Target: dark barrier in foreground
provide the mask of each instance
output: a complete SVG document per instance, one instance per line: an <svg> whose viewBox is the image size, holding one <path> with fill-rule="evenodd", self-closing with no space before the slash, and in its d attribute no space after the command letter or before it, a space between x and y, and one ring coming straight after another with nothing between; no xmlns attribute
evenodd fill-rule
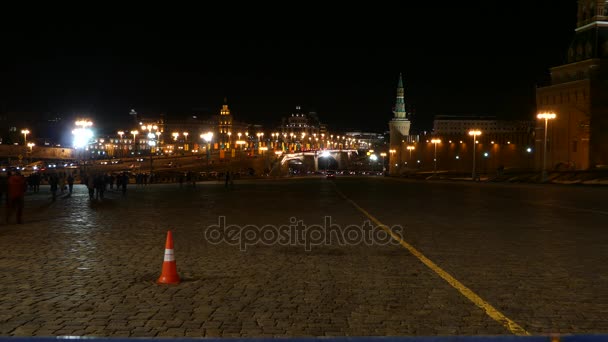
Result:
<svg viewBox="0 0 608 342"><path fill-rule="evenodd" d="M59 340L86 340L92 342L176 342L236 342L240 341L253 342L362 342L366 341L379 342L438 342L442 341L455 342L480 342L484 341L497 342L569 342L593 342L608 341L608 335L552 335L530 336L451 336L429 337L321 337L299 338L114 338L79 336L39 337L0 337L0 342L32 341L37 342L56 342Z"/></svg>

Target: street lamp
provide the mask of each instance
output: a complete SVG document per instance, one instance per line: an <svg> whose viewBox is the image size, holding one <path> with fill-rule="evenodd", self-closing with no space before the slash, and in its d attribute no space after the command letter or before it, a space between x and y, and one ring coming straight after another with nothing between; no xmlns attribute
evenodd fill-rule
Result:
<svg viewBox="0 0 608 342"><path fill-rule="evenodd" d="M473 163L472 176L472 180L475 181L476 177L475 159L476 157L476 145L477 143L476 136L481 135L481 131L479 130L470 130L469 133L469 135L473 136Z"/></svg>
<svg viewBox="0 0 608 342"><path fill-rule="evenodd" d="M542 182L545 182L547 179L547 169L546 165L547 159L547 138L548 124L548 120L551 120L556 118L556 114L554 113L549 112L547 113L539 113L537 116L538 119L544 119L545 121L544 134L544 148L543 157L542 178Z"/></svg>
<svg viewBox="0 0 608 342"><path fill-rule="evenodd" d="M369 158L370 160L371 170L373 173L374 169L374 163L376 163L378 158L377 157L375 154L370 154Z"/></svg>
<svg viewBox="0 0 608 342"><path fill-rule="evenodd" d="M437 149L437 144L442 142L441 141L440 139L432 139L431 142L432 143L434 144L434 173L436 176L437 170L437 153L436 155Z"/></svg>
<svg viewBox="0 0 608 342"><path fill-rule="evenodd" d="M27 134L31 133L30 132L28 129L25 129L21 130L21 132L24 136L24 145L27 145Z"/></svg>
<svg viewBox="0 0 608 342"><path fill-rule="evenodd" d="M408 146L406 147L409 152L409 159L411 162L412 155L412 151L415 150L415 146Z"/></svg>
<svg viewBox="0 0 608 342"><path fill-rule="evenodd" d="M207 168L209 167L210 151L210 143L213 137L213 132L208 132L203 134L202 135L201 133L200 138L204 140L207 144L206 153L207 151Z"/></svg>
<svg viewBox="0 0 608 342"><path fill-rule="evenodd" d="M156 147L157 144L155 140L154 139L154 135L151 131L148 135L149 141L148 139L148 144L150 147L150 180L154 179L153 178L153 156L152 149Z"/></svg>
<svg viewBox="0 0 608 342"><path fill-rule="evenodd" d="M384 173L386 169L385 168L385 158L387 154L385 152L381 152L380 154L382 158L382 170Z"/></svg>
<svg viewBox="0 0 608 342"><path fill-rule="evenodd" d="M138 130L133 130L129 133L133 135L133 143L134 149L133 147L134 153L137 148L136 136L139 134Z"/></svg>
<svg viewBox="0 0 608 342"><path fill-rule="evenodd" d="M119 140L119 146L118 144L120 151L120 155L123 156L123 146L120 145L124 145L123 142L123 136L125 132L123 131L118 131L117 134L118 134L120 139Z"/></svg>
<svg viewBox="0 0 608 342"><path fill-rule="evenodd" d="M181 133L184 135L184 150L189 150L189 146L187 140L189 133L190 132L185 132Z"/></svg>
<svg viewBox="0 0 608 342"><path fill-rule="evenodd" d="M74 136L73 145L75 149L82 148L81 156L80 160L84 159L84 150L85 148L93 137L93 133L90 127L94 124L88 120L79 120L74 123L77 127L71 132Z"/></svg>

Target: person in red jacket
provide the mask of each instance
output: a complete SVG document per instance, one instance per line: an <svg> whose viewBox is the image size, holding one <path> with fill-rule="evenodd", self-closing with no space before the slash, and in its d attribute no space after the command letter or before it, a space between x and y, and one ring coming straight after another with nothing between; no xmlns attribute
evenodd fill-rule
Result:
<svg viewBox="0 0 608 342"><path fill-rule="evenodd" d="M18 171L14 174L9 176L8 181L8 208L6 218L6 222L8 223L14 209L17 211L17 223L20 224L22 223L22 215L24 204L24 199L26 187L27 185L26 180Z"/></svg>

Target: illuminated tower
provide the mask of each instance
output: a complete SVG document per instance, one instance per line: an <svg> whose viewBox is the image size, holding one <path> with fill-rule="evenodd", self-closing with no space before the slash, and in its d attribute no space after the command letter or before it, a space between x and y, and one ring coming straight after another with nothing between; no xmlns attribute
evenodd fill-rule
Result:
<svg viewBox="0 0 608 342"><path fill-rule="evenodd" d="M227 98L224 98L224 103L220 112L218 127L219 138L219 142L223 144L229 141L229 137L228 133L232 131L232 126L233 120L229 107L228 109Z"/></svg>
<svg viewBox="0 0 608 342"><path fill-rule="evenodd" d="M584 170L608 165L608 2L604 0L578 0L577 23L574 36L566 53L566 64L551 68L551 83L537 89L536 94L537 113L551 112L557 115L547 126L547 166L548 170L561 169ZM544 157L541 152L544 148L545 122L537 119L536 134L535 162L537 170L542 168Z"/></svg>
<svg viewBox="0 0 608 342"><path fill-rule="evenodd" d="M390 150L395 152L390 152L389 163L389 174L398 174L403 165L402 158L403 153L402 148L404 145L403 141L407 141L407 137L409 136L410 126L410 122L407 117L405 109L404 90L402 78L400 73L397 88L397 93L393 119L389 121L390 135Z"/></svg>

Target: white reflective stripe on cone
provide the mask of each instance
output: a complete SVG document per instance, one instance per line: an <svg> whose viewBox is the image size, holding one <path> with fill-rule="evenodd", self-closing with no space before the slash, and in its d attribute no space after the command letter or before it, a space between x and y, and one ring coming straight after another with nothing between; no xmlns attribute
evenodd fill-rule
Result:
<svg viewBox="0 0 608 342"><path fill-rule="evenodd" d="M174 253L173 249L167 249L165 250L164 261L175 261Z"/></svg>

